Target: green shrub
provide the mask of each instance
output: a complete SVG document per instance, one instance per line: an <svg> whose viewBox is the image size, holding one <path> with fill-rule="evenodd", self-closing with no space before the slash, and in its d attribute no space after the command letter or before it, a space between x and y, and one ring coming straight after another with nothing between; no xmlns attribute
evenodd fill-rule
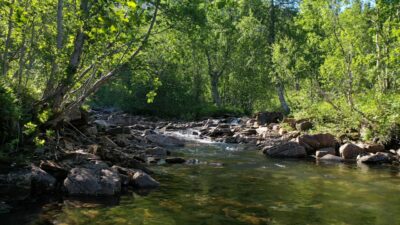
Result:
<svg viewBox="0 0 400 225"><path fill-rule="evenodd" d="M13 144L17 143L18 133L18 125L21 114L20 107L14 94L12 89L4 84L0 82L0 105L1 103L0 112L0 146L7 144Z"/></svg>

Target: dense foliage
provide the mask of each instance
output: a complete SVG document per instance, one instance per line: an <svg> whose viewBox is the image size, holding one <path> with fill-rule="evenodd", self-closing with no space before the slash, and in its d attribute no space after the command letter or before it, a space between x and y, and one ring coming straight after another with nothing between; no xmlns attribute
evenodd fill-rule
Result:
<svg viewBox="0 0 400 225"><path fill-rule="evenodd" d="M0 2L0 38L1 72L0 79L6 86L2 85L1 103L2 111L15 117L2 117L2 123L20 118L18 104L35 117L25 119L19 127L44 115L47 124L55 124L68 112L86 102L102 107L117 107L130 112L160 116L190 119L230 112L250 114L260 110L280 111L298 118L312 118L317 124L316 129L340 133L361 130L365 139L379 138L383 141L392 134L392 127L400 123L400 5L399 1L375 0L186 0L137 1L121 0L47 0L43 1L8 0ZM9 136L2 133L3 140Z"/></svg>

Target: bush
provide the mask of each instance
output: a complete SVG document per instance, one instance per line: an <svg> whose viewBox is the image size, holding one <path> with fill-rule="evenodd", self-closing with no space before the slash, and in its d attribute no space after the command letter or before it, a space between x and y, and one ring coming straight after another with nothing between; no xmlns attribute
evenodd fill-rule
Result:
<svg viewBox="0 0 400 225"><path fill-rule="evenodd" d="M0 101L1 105L0 110L0 147L6 144L15 143L17 142L18 132L18 123L20 118L21 112L17 99L13 93L12 89L1 83L0 84Z"/></svg>

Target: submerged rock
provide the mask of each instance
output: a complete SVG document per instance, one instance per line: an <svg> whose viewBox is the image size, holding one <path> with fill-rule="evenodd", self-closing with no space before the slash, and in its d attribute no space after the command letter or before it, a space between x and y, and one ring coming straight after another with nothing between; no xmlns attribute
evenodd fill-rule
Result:
<svg viewBox="0 0 400 225"><path fill-rule="evenodd" d="M142 171L136 171L131 178L134 186L140 188L155 188L159 186L159 182L158 182L149 175L146 173Z"/></svg>
<svg viewBox="0 0 400 225"><path fill-rule="evenodd" d="M274 157L278 157L297 158L306 157L307 153L304 147L295 142L289 142L282 144L272 147L270 147L263 149L263 153L269 156Z"/></svg>

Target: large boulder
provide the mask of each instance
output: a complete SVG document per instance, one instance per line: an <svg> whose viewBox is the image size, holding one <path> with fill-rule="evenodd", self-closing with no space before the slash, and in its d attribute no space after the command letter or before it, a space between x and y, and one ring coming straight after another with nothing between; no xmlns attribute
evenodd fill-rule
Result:
<svg viewBox="0 0 400 225"><path fill-rule="evenodd" d="M148 141L153 143L162 147L183 147L185 142L175 137L158 134L151 134L144 137L148 140Z"/></svg>
<svg viewBox="0 0 400 225"><path fill-rule="evenodd" d="M51 175L37 166L32 165L30 174L31 172L32 179L31 177L32 192L38 194L44 194L53 191L55 188L56 183L56 179Z"/></svg>
<svg viewBox="0 0 400 225"><path fill-rule="evenodd" d="M302 146L306 148L308 154L314 154L318 149L332 147L330 148L335 148L338 144L338 142L334 136L330 134L326 133L326 134L307 135L302 135L297 138L296 142L300 144Z"/></svg>
<svg viewBox="0 0 400 225"><path fill-rule="evenodd" d="M258 124L259 125L263 125L273 123L278 123L283 120L283 114L280 112L260 112L256 114L256 120Z"/></svg>
<svg viewBox="0 0 400 225"><path fill-rule="evenodd" d="M390 162L392 161L391 158L388 153L378 152L374 154L368 154L363 156L359 155L357 158L357 162L361 163L370 164L391 163Z"/></svg>
<svg viewBox="0 0 400 225"><path fill-rule="evenodd" d="M27 198L32 194L46 194L54 190L56 182L56 179L45 171L34 165L19 169L17 169L6 174L0 174L0 200L12 200L10 201L19 200L23 200Z"/></svg>
<svg viewBox="0 0 400 225"><path fill-rule="evenodd" d="M263 148L263 153L269 156L274 157L294 158L299 158L308 156L307 155L307 153L304 147L295 142L289 142L282 144L272 147L268 147L264 149Z"/></svg>
<svg viewBox="0 0 400 225"><path fill-rule="evenodd" d="M356 159L359 154L364 153L365 153L365 150L356 145L352 143L347 143L343 145L339 148L340 156L344 159Z"/></svg>
<svg viewBox="0 0 400 225"><path fill-rule="evenodd" d="M107 196L119 194L121 190L121 179L117 171L113 170L103 163L87 165L83 167L77 167L72 169L64 181L64 185L66 192L70 195L102 196Z"/></svg>

